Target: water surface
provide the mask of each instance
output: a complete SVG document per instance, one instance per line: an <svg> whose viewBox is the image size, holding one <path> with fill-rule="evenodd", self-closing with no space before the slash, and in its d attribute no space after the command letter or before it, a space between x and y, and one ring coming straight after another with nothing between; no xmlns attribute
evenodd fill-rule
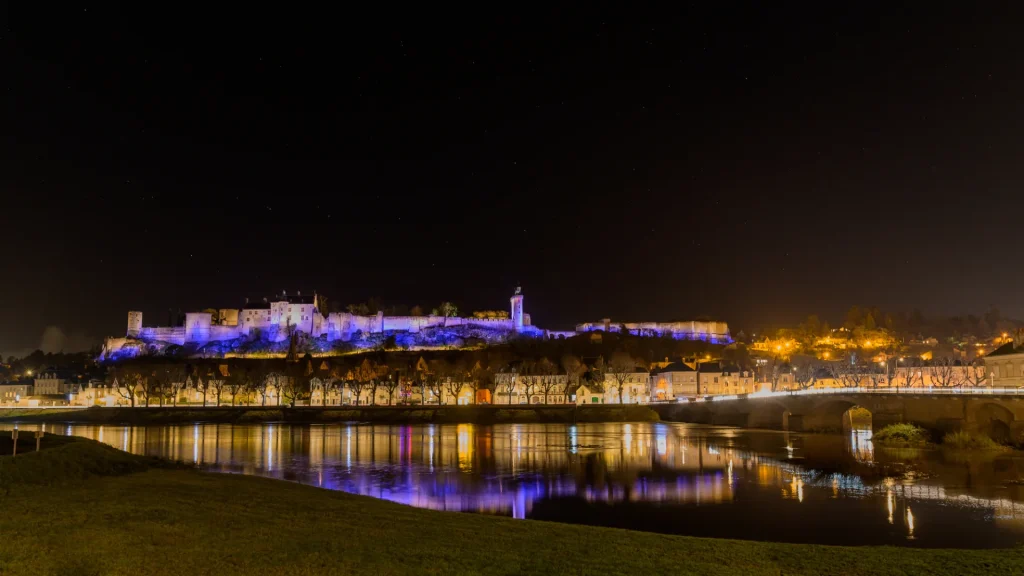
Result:
<svg viewBox="0 0 1024 576"><path fill-rule="evenodd" d="M880 544L934 547L1007 547L1024 541L1024 489L1018 483L1024 470L1023 454L956 454L940 450L895 450L872 447L869 429L842 435L801 434L665 423L610 424L386 425L197 424L168 426L18 425L22 429L85 436L133 453L191 462L214 471L267 476L429 508L611 526L677 534L782 541L857 545Z"/></svg>

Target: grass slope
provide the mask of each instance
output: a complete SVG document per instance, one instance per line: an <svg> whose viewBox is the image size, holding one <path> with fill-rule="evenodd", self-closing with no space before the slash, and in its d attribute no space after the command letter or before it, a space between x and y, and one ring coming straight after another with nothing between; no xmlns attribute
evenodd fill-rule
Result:
<svg viewBox="0 0 1024 576"><path fill-rule="evenodd" d="M73 474L58 487L19 482L1 500L0 574L139 575L381 574L615 574L802 575L1007 574L1024 572L1024 550L982 551L831 547L692 538L591 527L422 510L368 498L267 479L161 467L155 461L128 456L85 440L78 446L66 445L19 457L16 465L0 456L0 465L50 470L29 460L63 461L77 454L67 468L88 474L89 466L105 476ZM83 463L82 455L92 455L93 464ZM125 458L135 465L124 467Z"/></svg>

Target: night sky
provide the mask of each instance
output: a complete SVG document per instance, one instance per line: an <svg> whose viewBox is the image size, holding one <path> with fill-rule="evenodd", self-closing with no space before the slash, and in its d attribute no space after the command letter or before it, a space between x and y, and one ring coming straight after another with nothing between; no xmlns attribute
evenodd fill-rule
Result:
<svg viewBox="0 0 1024 576"><path fill-rule="evenodd" d="M812 312L836 320L851 303L945 315L999 307L1005 315L1024 317L1020 295L1024 164L1024 45L1018 28L1024 14L959 12L920 3L907 10L862 5L840 12L817 12L802 4L730 10L711 3L677 14L568 12L403 15L338 12L189 12L175 3L133 12L81 6L26 13L10 8L0 45L5 100L0 175L0 352L36 348L48 326L47 347L73 349L124 331L128 309L144 310L147 324L165 324L168 308L230 307L280 291L319 291L342 305L371 298L429 308L450 299L464 310L507 308L509 296L520 281L534 324L555 329L605 317L626 321L688 319L705 314L746 329L799 320Z"/></svg>

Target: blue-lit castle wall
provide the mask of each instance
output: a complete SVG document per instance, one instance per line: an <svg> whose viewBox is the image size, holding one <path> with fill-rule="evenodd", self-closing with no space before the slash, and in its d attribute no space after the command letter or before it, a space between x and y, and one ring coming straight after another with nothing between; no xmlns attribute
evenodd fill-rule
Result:
<svg viewBox="0 0 1024 576"><path fill-rule="evenodd" d="M335 312L325 316L319 312L320 303L315 294L312 301L282 300L262 303L241 309L222 309L215 312L194 312L186 314L183 326L165 327L144 327L142 311L129 311L126 337L107 338L102 357L109 360L139 356L169 354L185 347L185 353L216 356L235 354L278 353L286 351L292 337L301 338L304 350L325 353L342 350L377 348L387 343L403 348L424 347L457 347L473 344L490 344L502 342L513 336L544 338L562 338L593 331L620 332L624 330L634 335L728 343L732 340L725 322L613 323L607 319L600 322L578 324L574 333L541 330L531 324L530 315L524 312L523 295L518 292L510 298L511 317L504 319L448 317L438 315L414 316L357 315L346 312Z"/></svg>
<svg viewBox="0 0 1024 576"><path fill-rule="evenodd" d="M340 312L330 313L326 317L319 312L319 302L315 295L312 302L277 301L260 303L251 308L218 310L216 315L225 321L215 322L212 312L196 312L185 314L184 326L164 327L144 327L142 311L129 311L126 336L122 338L108 338L102 356L106 359L165 353L173 348L188 346L192 350L221 354L246 351L251 348L272 352L288 342L293 334L303 339L307 347L326 352L337 348L336 343L351 343L351 348L373 348L392 336L399 347L460 345L468 339L491 343L505 340L511 336L545 337L545 332L530 325L529 315L523 313L523 296L517 293L511 300L511 318L503 319L449 317L438 315L416 316L386 316L382 313L370 316Z"/></svg>

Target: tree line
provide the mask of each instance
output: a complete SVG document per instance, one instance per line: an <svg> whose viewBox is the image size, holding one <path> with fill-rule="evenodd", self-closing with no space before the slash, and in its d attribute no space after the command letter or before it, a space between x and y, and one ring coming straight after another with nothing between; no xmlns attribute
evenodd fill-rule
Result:
<svg viewBox="0 0 1024 576"><path fill-rule="evenodd" d="M322 406L332 394L352 398L355 406L365 396L371 405L378 405L378 391L386 392L385 405L397 403L399 391L415 387L420 390L423 403L443 404L447 398L455 401L466 389L470 390L475 401L480 390L507 392L509 400L517 384L523 386L529 395L542 395L546 403L551 395L568 394L583 380L600 387L608 374L618 386L621 402L623 385L628 375L645 368L645 362L625 351L614 352L607 363L602 356L585 360L573 354L564 354L557 362L546 358L514 358L505 351L493 349L469 354L435 355L431 358L400 353L363 355L356 357L304 357L298 360L276 359L240 359L181 361L154 359L143 359L113 365L107 373L106 383L131 406L176 406L180 397L189 390L201 394L204 407L212 400L215 406L227 401L232 405L295 405L318 396ZM499 380L505 388L497 391Z"/></svg>

